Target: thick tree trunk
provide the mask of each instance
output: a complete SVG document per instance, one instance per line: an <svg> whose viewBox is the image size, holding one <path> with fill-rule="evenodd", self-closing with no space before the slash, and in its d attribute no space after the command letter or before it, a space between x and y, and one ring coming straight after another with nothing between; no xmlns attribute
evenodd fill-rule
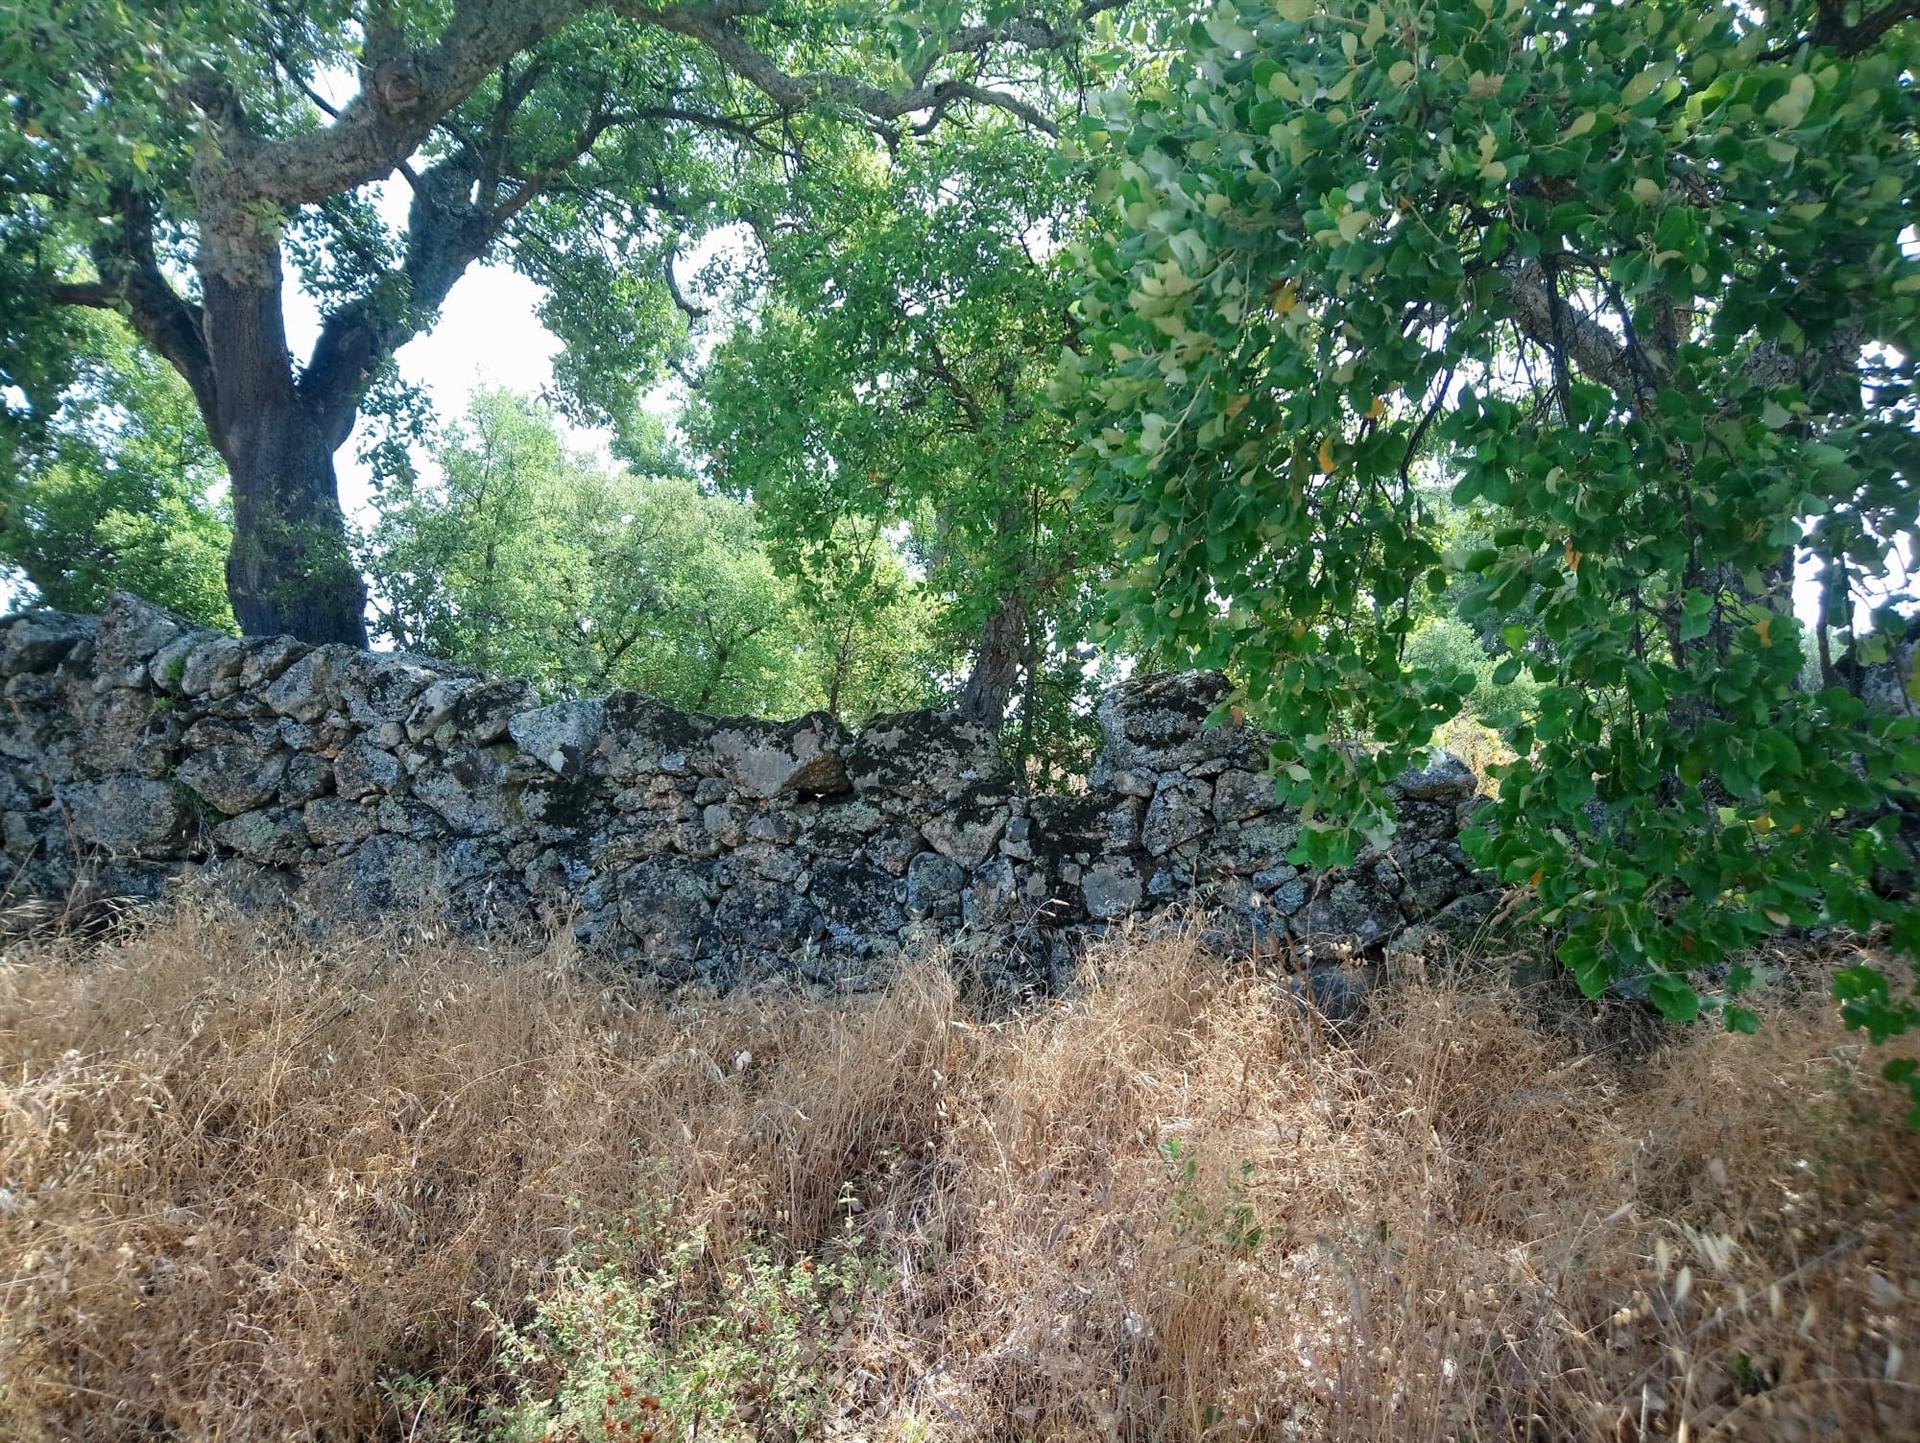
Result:
<svg viewBox="0 0 1920 1443"><path fill-rule="evenodd" d="M227 566L228 593L241 630L248 635L291 635L308 642L338 642L362 648L367 645L365 625L366 588L350 553L328 441L297 404L280 414L255 416L246 444L229 449L228 462L233 484L235 531Z"/></svg>
<svg viewBox="0 0 1920 1443"><path fill-rule="evenodd" d="M323 408L297 385L284 331L282 274L278 244L257 225L222 228L209 224L203 233L204 328L212 379L209 431L227 464L233 485L235 532L227 569L228 595L243 634L290 635L311 643L338 642L365 649L365 586L352 560L333 467L333 453L352 427L353 404Z"/></svg>
<svg viewBox="0 0 1920 1443"><path fill-rule="evenodd" d="M1017 592L1002 592L984 627L971 672L955 707L961 714L997 730L1004 724L1006 711L1016 687L1026 650L1028 609L1025 596Z"/></svg>

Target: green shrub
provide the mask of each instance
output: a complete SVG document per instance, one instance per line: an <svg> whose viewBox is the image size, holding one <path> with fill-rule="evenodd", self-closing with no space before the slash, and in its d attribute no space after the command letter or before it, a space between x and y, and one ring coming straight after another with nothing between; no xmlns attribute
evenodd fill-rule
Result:
<svg viewBox="0 0 1920 1443"><path fill-rule="evenodd" d="M500 1357L510 1380L484 1434L499 1443L552 1439L707 1439L784 1438L804 1435L820 1417L833 1389L832 1348L873 1279L871 1263L851 1248L830 1262L806 1257L784 1262L758 1242L721 1260L709 1246L705 1228L682 1229L643 1210L562 1261L540 1294L531 1298L527 1321L500 1321Z"/></svg>
<svg viewBox="0 0 1920 1443"><path fill-rule="evenodd" d="M1471 627L1453 616L1440 616L1427 621L1409 637L1404 658L1409 668L1428 668L1440 673L1465 672L1476 680L1466 706L1486 725L1497 730L1517 726L1531 718L1537 709L1538 685L1525 671L1507 682L1497 682L1494 677L1496 665Z"/></svg>

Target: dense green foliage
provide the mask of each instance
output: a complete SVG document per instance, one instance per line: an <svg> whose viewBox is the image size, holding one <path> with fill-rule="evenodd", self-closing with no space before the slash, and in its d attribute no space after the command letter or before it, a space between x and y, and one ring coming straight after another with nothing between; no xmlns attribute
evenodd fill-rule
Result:
<svg viewBox="0 0 1920 1443"><path fill-rule="evenodd" d="M1719 1005L1729 1026L1754 1025L1737 1000L1752 971L1702 969L1782 928L1836 922L1863 930L1884 922L1909 957L1920 942L1920 913L1877 883L1912 866L1903 824L1920 764L1914 721L1849 687L1905 630L1890 606L1867 620L1861 591L1916 522L1913 352L1920 333L1920 261L1904 239L1920 201L1914 26L1841 23L1840 6L1661 3L1589 7L1525 0L1420 5L1284 1L1238 9L1224 2L1163 35L1171 58L1085 123L1105 225L1085 244L1087 347L1064 364L1057 392L1085 415L1090 494L1119 527L1134 577L1126 615L1146 637L1235 670L1254 713L1277 731L1285 784L1314 811L1305 854L1330 861L1388 830L1378 789L1458 706L1466 678L1404 663L1421 597L1444 592L1462 617L1503 640L1498 680L1533 676L1539 718L1507 727L1516 759L1479 831L1479 858L1537 897L1536 915L1587 989L1636 978L1674 1018ZM1842 979L1850 1018L1879 1037L1916 1019L1911 997L1866 966ZM1486 545L1445 548L1420 482L1442 476L1492 521ZM1817 580L1819 684L1805 688L1795 572Z"/></svg>
<svg viewBox="0 0 1920 1443"><path fill-rule="evenodd" d="M115 588L130 589L207 625L231 626L223 568L231 531L220 493L225 475L183 382L112 317L97 317L76 328L59 391L31 425L18 428L0 473L0 561L17 569L39 600L71 611L98 611Z"/></svg>
<svg viewBox="0 0 1920 1443"><path fill-rule="evenodd" d="M805 577L834 558L851 565L882 536L897 537L924 570L948 644L975 657L959 705L995 725L1014 710L1013 751L1042 770L1085 761L1087 692L1099 676L1078 654L1098 609L1107 549L1102 525L1071 502L1066 421L1044 394L1054 358L1071 333L1072 278L1059 266L1059 248L1078 211L1079 191L1053 174L1051 142L1007 121L883 149L870 139L848 142L795 178L761 176L748 183L749 195L772 190L791 223L764 227L730 294L742 317L705 368L690 423L719 483L759 502L783 568Z"/></svg>
<svg viewBox="0 0 1920 1443"><path fill-rule="evenodd" d="M762 546L752 505L706 494L685 475L638 475L566 453L550 414L508 393L482 393L439 455L439 479L393 483L363 549L378 631L394 643L503 674L528 676L555 695L591 695L629 687L693 710L791 715L824 705L853 717L926 703L939 681L940 659L928 650L918 594L884 548L860 580L810 587L803 597L775 572Z"/></svg>
<svg viewBox="0 0 1920 1443"><path fill-rule="evenodd" d="M1071 59L1085 17L1119 0L907 12L782 0L331 0L299 5L231 0L176 6L105 0L15 0L0 31L0 177L0 394L9 412L31 412L60 387L62 319L75 308L118 310L188 384L232 477L235 527L228 586L242 628L365 645L365 589L349 554L331 459L366 410L392 417L395 350L431 326L459 276L485 258L508 263L543 287L542 319L561 340L558 397L576 413L619 424L633 417L637 392L684 352L690 303L674 270L680 255L713 226L744 218L737 178L755 165L800 171L839 134L931 133L953 116L1003 111L1045 129L1031 101ZM321 312L318 336L303 357L289 348L286 284L291 276ZM389 225L367 188L399 174L412 192L404 226Z"/></svg>

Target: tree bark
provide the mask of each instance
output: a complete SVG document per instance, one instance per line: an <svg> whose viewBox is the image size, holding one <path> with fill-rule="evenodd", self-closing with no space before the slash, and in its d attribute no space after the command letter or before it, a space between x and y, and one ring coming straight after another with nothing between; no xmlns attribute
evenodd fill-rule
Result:
<svg viewBox="0 0 1920 1443"><path fill-rule="evenodd" d="M226 450L234 497L234 539L227 565L228 593L242 633L249 635L290 635L311 643L336 642L365 649L366 587L352 558L339 502L331 446L302 407L258 413L243 444Z"/></svg>
<svg viewBox="0 0 1920 1443"><path fill-rule="evenodd" d="M366 588L351 555L332 459L345 431L298 386L285 337L281 259L277 240L256 222L219 223L210 219L204 223L200 263L203 291L203 328L213 379L208 431L227 464L233 485L234 537L227 565L228 598L244 635L290 635L311 643L337 642L364 649Z"/></svg>
<svg viewBox="0 0 1920 1443"><path fill-rule="evenodd" d="M985 624L970 674L955 707L961 715L997 730L1003 726L1007 707L1015 690L1026 651L1028 608L1025 596L1015 591L1002 592Z"/></svg>

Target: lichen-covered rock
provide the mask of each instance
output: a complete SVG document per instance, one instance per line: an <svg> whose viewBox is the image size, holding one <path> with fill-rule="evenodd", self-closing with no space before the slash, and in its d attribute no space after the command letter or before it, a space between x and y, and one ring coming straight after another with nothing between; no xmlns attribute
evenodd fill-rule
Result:
<svg viewBox="0 0 1920 1443"><path fill-rule="evenodd" d="M94 674L106 685L132 687L151 683L146 667L159 650L195 628L183 618L124 592L116 592L100 619L94 639L93 662Z"/></svg>
<svg viewBox="0 0 1920 1443"><path fill-rule="evenodd" d="M1349 954L1453 912L1484 887L1454 840L1472 797L1470 773L1442 754L1395 780L1399 835L1341 875L1316 877L1287 862L1301 822L1276 800L1266 770L1267 738L1209 720L1229 691L1219 676L1144 677L1117 689L1099 708L1108 748L1087 779L1061 796L1020 796L990 731L947 712L882 716L855 737L824 713L781 723L684 715L637 693L543 705L528 682L484 678L417 657L214 635L126 597L100 622L38 611L0 622L0 883L18 897L158 896L177 872L261 903L277 897L317 923L364 923L425 901L465 929L569 927L587 948L668 979L726 986L780 977L836 989L878 982L902 947L931 936L969 951L987 986L1011 996L1065 975L1084 940L1126 920L1151 925L1190 906L1213 915L1222 942L1255 953Z"/></svg>
<svg viewBox="0 0 1920 1443"><path fill-rule="evenodd" d="M78 646L92 641L100 627L98 619L43 609L34 609L5 618L0 631L0 675L8 676L49 671L62 661Z"/></svg>
<svg viewBox="0 0 1920 1443"><path fill-rule="evenodd" d="M1104 740L1103 764L1115 770L1175 771L1199 762L1245 754L1254 745L1243 729L1235 724L1207 725L1211 715L1232 693L1232 685L1218 672L1201 671L1158 674L1126 682L1106 693L1095 712Z"/></svg>
<svg viewBox="0 0 1920 1443"><path fill-rule="evenodd" d="M1213 789L1204 781L1183 778L1161 784L1148 808L1141 829L1141 844L1150 855L1159 857L1210 832L1213 826Z"/></svg>
<svg viewBox="0 0 1920 1443"><path fill-rule="evenodd" d="M791 722L777 724L748 719L733 719L716 726L707 743L716 769L742 796L762 801L789 795L828 795L848 789L845 753L850 737L838 721L825 712L816 712Z"/></svg>
<svg viewBox="0 0 1920 1443"><path fill-rule="evenodd" d="M580 775L599 741L606 705L599 699L565 701L520 713L509 719L508 733L521 750L558 775Z"/></svg>
<svg viewBox="0 0 1920 1443"><path fill-rule="evenodd" d="M184 737L193 752L175 771L175 777L218 811L230 816L260 807L275 797L289 760L277 727L269 723L236 724L208 721L196 724Z"/></svg>
<svg viewBox="0 0 1920 1443"><path fill-rule="evenodd" d="M886 871L858 863L828 859L815 865L808 895L845 945L860 947L891 943L907 920L897 897L899 885Z"/></svg>
<svg viewBox="0 0 1920 1443"><path fill-rule="evenodd" d="M455 833L465 835L496 833L508 825L509 795L502 785L505 773L504 765L485 748L469 745L442 755L412 779L412 796L439 816Z"/></svg>
<svg viewBox="0 0 1920 1443"><path fill-rule="evenodd" d="M67 815L76 841L114 853L167 859L183 855L195 820L188 796L176 782L132 776L117 776L94 781L64 783L54 788L57 802Z"/></svg>
<svg viewBox="0 0 1920 1443"><path fill-rule="evenodd" d="M918 711L874 717L853 742L847 760L847 775L855 790L909 797L955 797L971 791L1004 787L1008 776L997 738L984 726L949 711Z"/></svg>
<svg viewBox="0 0 1920 1443"><path fill-rule="evenodd" d="M1348 941L1363 949L1386 938L1400 927L1401 917L1395 899L1370 875L1343 877L1312 893L1293 918L1294 935L1304 940Z"/></svg>
<svg viewBox="0 0 1920 1443"><path fill-rule="evenodd" d="M288 808L270 808L242 813L219 824L213 830L213 839L220 845L254 862L278 866L291 866L303 861L312 849L302 812Z"/></svg>
<svg viewBox="0 0 1920 1443"><path fill-rule="evenodd" d="M1003 798L988 794L977 794L963 798L949 809L929 818L921 824L921 834L935 851L968 871L979 866L991 853L1010 817L1010 810Z"/></svg>
<svg viewBox="0 0 1920 1443"><path fill-rule="evenodd" d="M1144 884L1137 864L1129 857L1105 861L1087 869L1080 880L1085 906L1090 916L1103 921L1119 918L1137 909L1144 898Z"/></svg>
<svg viewBox="0 0 1920 1443"><path fill-rule="evenodd" d="M620 879L618 910L620 921L644 958L661 965L670 975L691 976L691 965L699 959L713 930L712 881L711 864L678 867L652 861L629 868Z"/></svg>
<svg viewBox="0 0 1920 1443"><path fill-rule="evenodd" d="M906 902L908 914L916 919L956 915L959 907L959 895L967 877L964 868L952 859L935 852L925 852L914 857L906 869Z"/></svg>
<svg viewBox="0 0 1920 1443"><path fill-rule="evenodd" d="M393 792L402 777L402 768L398 759L366 738L359 738L340 749L333 766L336 792L340 797L351 800L372 794Z"/></svg>
<svg viewBox="0 0 1920 1443"><path fill-rule="evenodd" d="M1407 767L1388 788L1388 796L1419 801L1459 802L1473 797L1478 791L1477 779L1462 759L1447 750L1435 748L1424 765Z"/></svg>
<svg viewBox="0 0 1920 1443"><path fill-rule="evenodd" d="M359 843L380 830L377 808L336 797L320 797L309 803L303 813L306 830L315 845L329 848Z"/></svg>
<svg viewBox="0 0 1920 1443"><path fill-rule="evenodd" d="M506 737L512 717L539 705L538 693L531 683L521 680L487 680L466 673L443 676L424 687L407 713L405 724L407 739L417 742L432 741L445 746L457 740L485 746Z"/></svg>
<svg viewBox="0 0 1920 1443"><path fill-rule="evenodd" d="M993 858L980 867L968 881L961 895L961 912L963 924L970 929L982 930L994 927L1011 917L1017 898L1017 884L1013 864L1002 856Z"/></svg>

